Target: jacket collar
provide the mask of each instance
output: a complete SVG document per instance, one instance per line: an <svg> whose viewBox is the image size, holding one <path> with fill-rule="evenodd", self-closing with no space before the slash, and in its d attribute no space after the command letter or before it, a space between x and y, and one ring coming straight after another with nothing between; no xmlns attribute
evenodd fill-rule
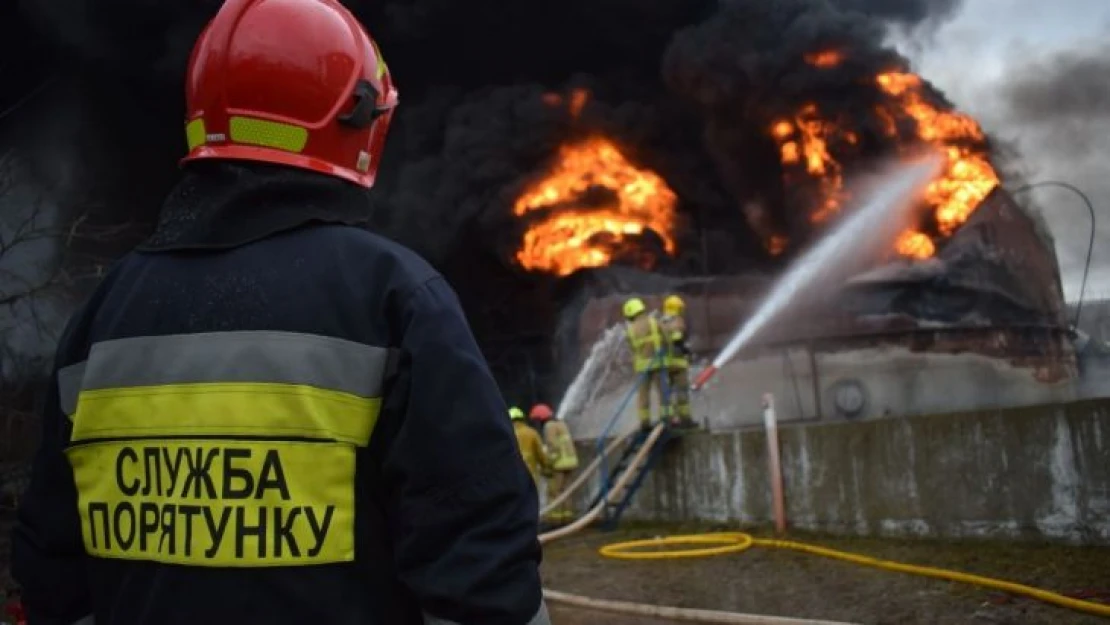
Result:
<svg viewBox="0 0 1110 625"><path fill-rule="evenodd" d="M229 161L191 163L164 202L155 231L138 249L147 252L234 248L315 222L364 226L370 219L371 203L366 189L331 177L285 167Z"/></svg>

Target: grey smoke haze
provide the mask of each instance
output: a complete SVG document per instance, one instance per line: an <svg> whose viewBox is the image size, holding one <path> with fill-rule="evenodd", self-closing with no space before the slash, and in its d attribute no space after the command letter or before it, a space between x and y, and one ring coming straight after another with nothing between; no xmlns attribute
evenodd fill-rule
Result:
<svg viewBox="0 0 1110 625"><path fill-rule="evenodd" d="M1062 0L1051 4L1035 0L977 0L966 3L950 22L939 27L926 47L903 41L900 46L914 60L916 68L940 87L959 107L977 117L988 132L1020 149L1024 173L1030 181L1055 179L1071 183L1084 190L1095 206L1098 223L1087 296L1110 295L1110 254L1100 249L1110 237L1110 12L1110 3L1103 0ZM1088 215L1080 200L1064 190L1038 190L1032 193L1055 237L1067 298L1077 298L1090 229Z"/></svg>
<svg viewBox="0 0 1110 625"><path fill-rule="evenodd" d="M1018 76L1001 90L1006 117L1019 126L1044 132L1041 148L1052 153L1057 157L1079 162L1104 155L1108 140L1106 135L1096 131L1110 119L1110 41L1100 45L1083 51L1069 50L1029 64L1025 74Z"/></svg>

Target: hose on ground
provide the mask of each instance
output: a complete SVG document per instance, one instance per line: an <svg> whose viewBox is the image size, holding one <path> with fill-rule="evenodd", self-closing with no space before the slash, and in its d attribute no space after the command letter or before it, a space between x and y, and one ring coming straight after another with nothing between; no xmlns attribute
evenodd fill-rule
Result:
<svg viewBox="0 0 1110 625"><path fill-rule="evenodd" d="M850 625L844 623L831 621L800 619L696 609L649 605L619 601L601 600L544 589L544 597L549 601L593 610L690 622L713 623L736 625Z"/></svg>
<svg viewBox="0 0 1110 625"><path fill-rule="evenodd" d="M916 565L881 559L794 541L755 538L746 533L732 532L711 533L674 536L609 544L600 548L599 552L603 557L630 560L674 559L711 556L742 552L753 546L791 550L849 562L880 569L969 584L1031 598L1054 605L1103 617L1110 617L1110 605L1076 599L1054 592L1018 583L940 568ZM658 551L658 547L669 545L710 545L692 548ZM652 551L640 551L644 548L652 548Z"/></svg>
<svg viewBox="0 0 1110 625"><path fill-rule="evenodd" d="M724 612L625 602L603 600L545 589L543 594L548 601L603 611L698 623L732 625L854 625L849 623L787 618L729 612ZM546 544L582 530L599 517L607 505L623 493L648 457L652 449L664 432L666 426L660 423L651 432L639 451L633 456L626 469L618 478L610 490L597 505L571 524L539 535L540 544Z"/></svg>

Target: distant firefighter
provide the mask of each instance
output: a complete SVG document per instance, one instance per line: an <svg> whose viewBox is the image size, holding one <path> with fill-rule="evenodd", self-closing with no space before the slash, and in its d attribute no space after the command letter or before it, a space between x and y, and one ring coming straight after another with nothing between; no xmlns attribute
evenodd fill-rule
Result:
<svg viewBox="0 0 1110 625"><path fill-rule="evenodd" d="M549 454L539 434L527 422L525 414L519 407L514 406L509 408L509 415L512 422L513 428L521 455L538 489L540 485L541 476L550 470L550 461Z"/></svg>
<svg viewBox="0 0 1110 625"><path fill-rule="evenodd" d="M689 351L686 341L685 303L678 295L670 295L663 302L663 315L659 323L664 340L665 356L664 363L666 368L670 402L674 418L672 425L687 428L697 427L691 416L689 371Z"/></svg>
<svg viewBox="0 0 1110 625"><path fill-rule="evenodd" d="M664 343L658 320L653 314L649 314L643 300L639 298L630 298L623 304L623 311L626 321L626 336L631 349L634 372L645 376L638 389L638 415L642 429L649 430L652 426L651 391L655 389L659 397L660 411L664 420L670 417L670 408L664 388L665 365Z"/></svg>
<svg viewBox="0 0 1110 625"><path fill-rule="evenodd" d="M555 417L552 410L547 404L537 404L531 409L530 418L541 425L544 441L550 454L552 475L547 479L547 501L552 502L563 493L572 473L578 468L579 462L574 442L568 427L564 421ZM569 499L551 510L548 516L552 522L567 522L575 517L573 509Z"/></svg>

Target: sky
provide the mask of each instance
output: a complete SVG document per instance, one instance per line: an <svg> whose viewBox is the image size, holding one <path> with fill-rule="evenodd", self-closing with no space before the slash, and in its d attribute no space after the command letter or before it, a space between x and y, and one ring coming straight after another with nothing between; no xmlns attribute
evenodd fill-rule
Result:
<svg viewBox="0 0 1110 625"><path fill-rule="evenodd" d="M1023 172L1030 182L1054 179L1071 183L1086 193L1094 205L1098 225L1086 298L1097 296L1110 297L1110 251L1104 244L1110 240L1110 0L965 0L955 17L933 30L910 38L896 37L897 46L913 60L916 69L941 89L962 110L975 116L993 137L1015 144L1020 152ZM1077 299L1090 230L1090 219L1082 200L1067 191L1051 189L1032 192L1055 238L1067 300Z"/></svg>

